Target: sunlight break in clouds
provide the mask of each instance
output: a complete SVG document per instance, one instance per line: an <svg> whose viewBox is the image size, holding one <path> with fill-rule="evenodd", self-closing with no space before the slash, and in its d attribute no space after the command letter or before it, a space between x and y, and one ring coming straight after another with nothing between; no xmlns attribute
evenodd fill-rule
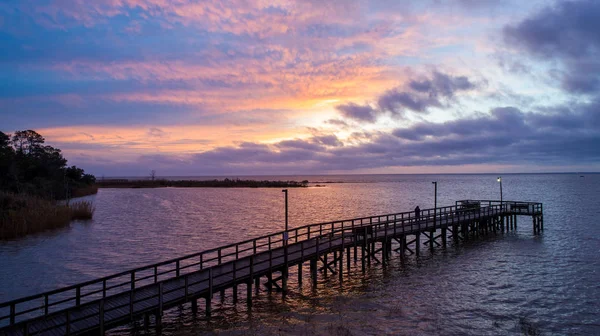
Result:
<svg viewBox="0 0 600 336"><path fill-rule="evenodd" d="M401 172L597 170L599 166L598 101L598 31L594 13L600 10L595 1L470 1L464 0L386 1L310 1L76 0L52 1L10 0L0 3L0 87L0 129L8 133L21 129L36 129L46 137L49 143L63 149L69 161L99 175L146 175L149 166L172 175L288 173Z"/></svg>

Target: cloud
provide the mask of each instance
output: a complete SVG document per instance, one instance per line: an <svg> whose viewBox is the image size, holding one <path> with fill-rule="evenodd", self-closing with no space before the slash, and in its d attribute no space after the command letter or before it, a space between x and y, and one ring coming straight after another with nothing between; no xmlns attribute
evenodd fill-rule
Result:
<svg viewBox="0 0 600 336"><path fill-rule="evenodd" d="M558 106L542 111L526 112L514 107L496 107L489 112L441 123L423 122L395 130L391 133L379 132L357 134L355 144L345 139L343 147L341 140L332 135L320 135L305 139L286 140L271 144L247 142L232 146L219 147L199 153L184 156L148 155L141 157L145 165L182 174L222 175L233 174L284 174L350 172L371 169L405 168L419 166L520 165L545 166L600 165L600 116L597 112L600 108L600 99L591 103L567 106Z"/></svg>
<svg viewBox="0 0 600 336"><path fill-rule="evenodd" d="M396 88L388 90L378 97L376 109L369 104L361 105L354 103L348 103L337 105L336 108L342 116L359 121L368 122L375 122L379 116L387 113L396 118L401 119L406 118L406 113L411 112L421 114L426 114L433 107L444 107L446 103L452 101L457 93L464 91L468 91L477 88L476 84L466 76L454 76L442 73L434 70L429 78L411 79L406 86Z"/></svg>
<svg viewBox="0 0 600 336"><path fill-rule="evenodd" d="M557 61L561 67L560 81L563 88L569 92L576 93L593 93L600 88L600 23L600 2L593 0L581 0L579 1L563 1L543 9L514 25L509 25L504 28L504 39L507 44L516 48L523 50L533 57L547 61Z"/></svg>
<svg viewBox="0 0 600 336"><path fill-rule="evenodd" d="M353 103L348 103L346 104L341 104L336 106L336 108L341 114L343 116L349 119L359 120L360 121L375 122L378 112L374 108L369 105L361 105Z"/></svg>
<svg viewBox="0 0 600 336"><path fill-rule="evenodd" d="M152 138L163 138L168 136L168 134L161 129L159 128L153 127L148 130L147 135Z"/></svg>

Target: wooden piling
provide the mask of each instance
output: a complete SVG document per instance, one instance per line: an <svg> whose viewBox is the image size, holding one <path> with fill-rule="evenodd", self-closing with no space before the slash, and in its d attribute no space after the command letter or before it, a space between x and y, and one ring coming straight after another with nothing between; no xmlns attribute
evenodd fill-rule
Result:
<svg viewBox="0 0 600 336"><path fill-rule="evenodd" d="M317 286L317 263L317 259L315 258L310 260L310 270L311 274L312 286L313 290L316 290Z"/></svg>
<svg viewBox="0 0 600 336"><path fill-rule="evenodd" d="M434 252L434 248L435 232L436 232L435 230L431 230L430 233L430 238L429 243L430 247L430 251Z"/></svg>
<svg viewBox="0 0 600 336"><path fill-rule="evenodd" d="M445 249L447 246L447 230L446 228L442 228L441 230L442 240L442 245Z"/></svg>
<svg viewBox="0 0 600 336"><path fill-rule="evenodd" d="M415 247L416 251L415 251L417 256L421 255L420 254L420 234L418 231L415 235Z"/></svg>
<svg viewBox="0 0 600 336"><path fill-rule="evenodd" d="M209 268L209 276L208 274L209 280L209 286L208 293L206 296L206 316L210 317L212 312L212 307L213 287L213 281L212 270L213 269Z"/></svg>

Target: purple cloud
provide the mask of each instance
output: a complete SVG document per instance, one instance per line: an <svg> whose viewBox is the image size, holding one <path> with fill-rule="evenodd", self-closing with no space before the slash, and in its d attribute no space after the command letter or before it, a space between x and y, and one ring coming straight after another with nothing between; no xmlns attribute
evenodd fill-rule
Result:
<svg viewBox="0 0 600 336"><path fill-rule="evenodd" d="M549 61L557 61L563 66L561 82L563 88L570 92L593 93L600 88L600 19L600 2L593 0L559 2L553 6L545 8L515 25L509 25L504 28L504 38L506 43L522 50L537 58Z"/></svg>
<svg viewBox="0 0 600 336"><path fill-rule="evenodd" d="M573 164L596 165L600 163L600 116L597 112L600 108L600 99L591 103L568 106L559 106L536 113L523 111L514 107L501 107L493 109L487 113L440 123L423 122L397 129L390 134L381 132L361 134L360 138L368 141L341 146L336 136L322 134L306 139L287 140L270 145L247 142L234 147L222 147L185 157L165 155L140 157L144 166L181 175L295 174L308 173L352 172L358 169L382 169L392 167L429 166L452 166L486 164L531 164L536 166ZM89 164L100 170L104 169L95 162ZM124 172L114 175L128 175ZM129 169L125 164L122 169Z"/></svg>
<svg viewBox="0 0 600 336"><path fill-rule="evenodd" d="M360 105L353 103L348 103L346 104L337 105L336 108L344 117L360 121L375 122L377 115L377 111L368 105Z"/></svg>
<svg viewBox="0 0 600 336"><path fill-rule="evenodd" d="M378 116L388 113L399 119L404 119L407 112L411 112L423 114L427 113L429 108L434 107L443 107L445 102L452 100L456 94L462 91L467 91L475 89L478 86L466 76L453 76L436 71L434 71L430 78L415 79L410 81L406 88L395 88L387 91L377 98L377 109L367 104L363 105L352 103L342 104L335 107L345 118L366 122L375 122Z"/></svg>

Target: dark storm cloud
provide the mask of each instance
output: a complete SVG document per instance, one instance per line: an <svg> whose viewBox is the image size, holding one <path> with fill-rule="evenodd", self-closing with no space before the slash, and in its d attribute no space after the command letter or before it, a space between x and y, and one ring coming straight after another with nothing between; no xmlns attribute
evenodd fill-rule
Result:
<svg viewBox="0 0 600 336"><path fill-rule="evenodd" d="M559 61L562 65L561 83L564 89L570 92L593 93L600 88L600 19L600 2L593 0L584 0L580 1L565 1L544 9L517 24L504 27L504 38L508 44L524 50L534 57L550 61Z"/></svg>
<svg viewBox="0 0 600 336"><path fill-rule="evenodd" d="M434 107L443 107L446 103L454 98L457 93L475 89L476 85L468 78L464 76L452 76L436 71L434 71L430 78L413 79L408 83L407 87L399 88L395 88L387 91L378 97L376 109L368 104L362 105L351 103L338 105L336 108L344 117L364 122L375 122L378 116L387 113L398 119L404 119L407 112L419 113L422 114L427 113L429 108Z"/></svg>

